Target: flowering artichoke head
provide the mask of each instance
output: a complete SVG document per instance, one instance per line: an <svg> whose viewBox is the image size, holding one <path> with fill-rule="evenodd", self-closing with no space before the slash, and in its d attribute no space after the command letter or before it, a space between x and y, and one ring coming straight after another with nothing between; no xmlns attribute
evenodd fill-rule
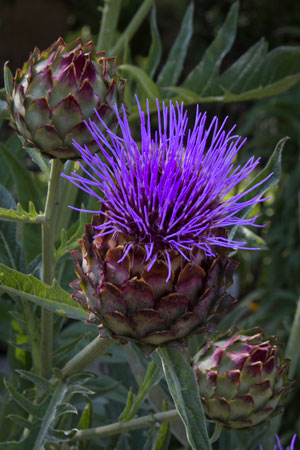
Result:
<svg viewBox="0 0 300 450"><path fill-rule="evenodd" d="M67 44L60 38L47 49L41 52L38 48L34 49L29 58L24 64L22 69L17 69L14 79L11 92L6 93L11 120L10 123L22 139L24 146L37 148L46 156L63 160L77 158L81 155L72 144L72 140L76 139L81 145L88 144L91 152L97 151L98 147L85 126L84 121L91 117L95 117L95 109L107 125L114 129L118 126L113 109L114 104L120 105L123 96L124 81L116 77L115 58L106 58L104 52L97 52L92 41L84 45L80 38L71 43Z"/></svg>
<svg viewBox="0 0 300 450"><path fill-rule="evenodd" d="M187 113L182 105L163 105L162 111L157 101L158 130L151 130L150 110L145 114L139 104L141 129L140 141L136 142L132 136L125 109L122 116L116 111L120 129L120 136L107 129L109 140L105 139L103 134L91 119L87 125L92 136L98 141L102 158L91 154L88 148L75 144L87 166L80 163L83 173L76 172L64 176L100 202L99 214L87 228L81 244L81 251L73 253L78 279L72 285L74 289L73 297L91 311L93 320L101 324L101 334L109 330L110 335L124 342L131 340L142 346L157 346L182 342L193 334L213 329L217 315L234 300L227 292L236 263L227 257L230 248L244 248L246 243L230 240L226 227L240 224L255 225L256 218L240 218L239 212L245 207L263 200L257 196L243 203L243 194L229 195L233 188L255 168L259 161L252 158L242 167L234 168L233 161L243 142L240 137L232 134L233 127L227 134L224 129L225 121L220 126L216 117L207 125L206 116L197 109L195 121L191 129L187 129Z"/></svg>
<svg viewBox="0 0 300 450"><path fill-rule="evenodd" d="M86 233L80 243L81 251L72 251L78 279L71 284L74 290L73 298L90 311L89 321L99 325L101 337L113 337L124 343L130 341L134 342L148 354L156 347L167 344L182 345L191 334L214 330L216 321L222 311L235 300L226 291L231 282L236 263L228 258L225 251L214 257L206 257L203 251L194 249L192 262L187 261L180 253L173 250L168 250L169 266L166 261L165 252L160 251L154 264L148 263L145 245L135 244L130 235L122 233L113 233L97 237L97 226L102 224L103 216L94 216L93 223L86 226ZM132 243L130 250L125 252Z"/></svg>
<svg viewBox="0 0 300 450"><path fill-rule="evenodd" d="M256 425L265 423L272 417L282 411L284 402L291 385L288 379L289 360L283 358L282 346L278 345L275 337L264 338L263 334L260 329L255 328L247 331L230 330L225 334L208 343L194 356L194 369L199 385L200 393L207 419L221 423L226 427L239 429L252 427Z"/></svg>

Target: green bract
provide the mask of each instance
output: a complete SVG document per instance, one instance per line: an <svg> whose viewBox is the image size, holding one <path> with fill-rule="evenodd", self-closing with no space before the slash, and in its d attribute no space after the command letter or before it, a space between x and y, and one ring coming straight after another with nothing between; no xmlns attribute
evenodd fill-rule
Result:
<svg viewBox="0 0 300 450"><path fill-rule="evenodd" d="M282 358L282 348L277 343L275 337L265 338L260 329L256 328L246 331L240 331L232 330L210 342L194 356L194 368L205 412L208 419L220 423L229 428L247 428L261 423L281 412L284 400L290 387L288 379L288 360Z"/></svg>
<svg viewBox="0 0 300 450"><path fill-rule="evenodd" d="M115 66L115 58L106 58L104 52L97 52L92 41L84 45L80 38L69 44L64 43L64 39L60 38L46 50L41 52L37 47L32 52L28 61L24 63L22 70L18 69L13 80L11 92L6 93L11 119L11 125L22 138L25 147L36 147L44 154L50 157L64 160L81 157L72 144L73 138L82 145L87 144L91 152L96 152L98 147L92 139L83 121L91 117L96 119L95 108L107 125L115 129L117 124L114 120L115 115L111 108L116 104L121 104L125 81L116 77Z"/></svg>
<svg viewBox="0 0 300 450"><path fill-rule="evenodd" d="M132 237L123 233L113 233L93 238L97 232L92 225L86 225L86 232L81 243L81 251L74 251L73 255L78 279L71 284L74 290L73 298L91 312L89 320L100 325L100 334L104 337L114 337L122 342L133 341L148 353L154 348L171 342L175 344L184 343L189 335L206 331L214 327L216 319L225 308L232 303L233 299L226 291L231 282L236 263L228 259L224 250L217 257L205 257L201 249L195 249L192 263L188 261L176 250L168 250L171 264L171 275L168 279L168 265L163 251L160 252L155 263L150 265L144 245L134 244L124 258L124 248L130 244ZM94 216L93 226L98 226L102 221L102 216Z"/></svg>

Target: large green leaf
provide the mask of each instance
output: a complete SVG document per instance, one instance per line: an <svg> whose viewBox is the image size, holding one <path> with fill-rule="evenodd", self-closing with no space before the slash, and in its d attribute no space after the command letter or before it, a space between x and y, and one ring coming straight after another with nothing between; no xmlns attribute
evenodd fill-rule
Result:
<svg viewBox="0 0 300 450"><path fill-rule="evenodd" d="M188 76L181 87L193 90L199 94L203 95L209 91L213 81L216 79L223 59L228 52L230 50L235 39L236 33L238 13L238 2L235 2L230 9L225 21L211 45L207 48L201 61Z"/></svg>
<svg viewBox="0 0 300 450"><path fill-rule="evenodd" d="M198 385L192 368L184 359L182 355L178 349L159 348L157 351L161 359L166 380L176 408L185 426L188 439L193 450L210 450L211 448L206 428L204 412L202 407Z"/></svg>
<svg viewBox="0 0 300 450"><path fill-rule="evenodd" d="M78 304L70 298L70 294L62 289L56 282L51 287L31 275L27 275L12 269L0 263L0 290L4 291L12 296L19 296L55 312L60 315L66 316L73 319L82 320L86 320L88 313Z"/></svg>
<svg viewBox="0 0 300 450"><path fill-rule="evenodd" d="M158 77L157 84L162 87L176 84L180 76L182 71L190 40L193 30L193 18L194 6L192 2L187 9L182 22L179 33L172 47L168 57L165 64L162 69Z"/></svg>
<svg viewBox="0 0 300 450"><path fill-rule="evenodd" d="M143 90L147 97L153 100L154 100L159 97L159 93L158 89L156 85L147 74L145 71L133 65L128 64L124 64L120 66L119 65L119 69L130 74L136 81L138 81Z"/></svg>
<svg viewBox="0 0 300 450"><path fill-rule="evenodd" d="M266 191L279 182L281 175L281 157L283 148L286 142L290 138L286 137L278 142L276 146L274 151L269 159L267 164L265 168L257 174L255 178L251 182L244 190L247 191L263 181L266 177L272 174L272 176L265 182L261 184L254 189L243 197L243 202L246 202L252 198L257 196L261 198ZM239 217L243 218L247 217L255 205L252 204L242 210L238 215ZM233 239L234 236L238 228L238 225L232 228L229 235L229 239Z"/></svg>
<svg viewBox="0 0 300 450"><path fill-rule="evenodd" d="M261 66L264 61L267 54L268 46L267 42L263 39L252 46L227 69L219 78L219 84L231 92L244 92L251 89L251 81L255 75L257 73L261 70Z"/></svg>
<svg viewBox="0 0 300 450"><path fill-rule="evenodd" d="M150 17L150 24L151 36L152 40L149 52L147 59L145 63L145 71L152 79L156 70L161 58L162 50L162 46L157 25L156 16L156 8L154 5Z"/></svg>

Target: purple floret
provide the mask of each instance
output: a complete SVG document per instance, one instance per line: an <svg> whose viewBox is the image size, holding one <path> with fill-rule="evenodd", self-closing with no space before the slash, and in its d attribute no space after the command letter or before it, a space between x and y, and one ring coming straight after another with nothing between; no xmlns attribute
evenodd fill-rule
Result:
<svg viewBox="0 0 300 450"><path fill-rule="evenodd" d="M275 438L276 436L277 445L274 445L274 450L284 450L284 448L282 446L278 435L276 433ZM295 433L292 439L291 443L289 447L289 450L294 450L295 448L295 444L297 437L297 436ZM259 450L263 450L263 446L261 444L259 447ZM278 444L278 448L277 446Z"/></svg>
<svg viewBox="0 0 300 450"><path fill-rule="evenodd" d="M99 147L99 154L92 155L86 146L82 147L77 142L73 142L86 164L85 168L79 161L84 177L75 171L69 176L63 175L82 190L97 198L101 206L97 212L106 216L106 220L98 228L98 236L114 232L126 233L132 237L126 248L123 258L134 244L144 244L149 262L149 271L159 253L163 252L170 267L169 250L176 250L189 260L193 246L202 249L206 255L214 256L214 246L234 248L246 248L244 242L230 240L219 230L236 225L248 225L257 226L256 217L240 219L239 214L244 208L266 200L256 196L244 202L243 197L267 180L265 179L252 188L240 193L230 195L233 189L242 181L248 178L251 172L257 167L259 160L252 157L242 166L234 166L234 159L246 140L233 133L235 126L226 132L225 128L226 118L220 126L216 116L209 124L205 113L201 113L198 106L192 127L188 128L187 112L182 104L157 105L158 130L151 130L149 107L145 115L137 100L140 116L140 143L133 140L124 106L122 118L115 108L120 130L120 137L110 131L98 115L103 131L91 120L85 124Z"/></svg>

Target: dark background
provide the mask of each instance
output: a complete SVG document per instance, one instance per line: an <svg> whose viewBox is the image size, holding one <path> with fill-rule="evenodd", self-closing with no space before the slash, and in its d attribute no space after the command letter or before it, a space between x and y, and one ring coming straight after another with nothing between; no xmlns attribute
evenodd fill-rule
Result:
<svg viewBox="0 0 300 450"><path fill-rule="evenodd" d="M83 34L87 37L97 37L101 15L99 8L103 2L95 0L0 0L0 66L9 59L12 71L23 64L32 49L37 46L42 50L46 48L61 35L68 40L77 37L84 27ZM257 0L241 0L240 5L240 11L238 25L238 36L234 46L224 63L223 68L234 60L251 45L262 37L266 38L271 48L287 43L299 43L300 37L300 10L298 0L279 1ZM230 7L233 2L229 0L216 1L206 0L195 0L194 32L185 68L185 74L191 69L200 58L204 50L211 41L223 22ZM163 44L164 56L167 54L176 36L185 10L190 2L186 0L157 0L156 4L158 15L158 23ZM148 26L142 26L132 43L132 52L136 57L146 54L150 43L150 38ZM139 0L124 0L122 8L118 30L122 31L142 2ZM4 81L2 72L0 81Z"/></svg>

